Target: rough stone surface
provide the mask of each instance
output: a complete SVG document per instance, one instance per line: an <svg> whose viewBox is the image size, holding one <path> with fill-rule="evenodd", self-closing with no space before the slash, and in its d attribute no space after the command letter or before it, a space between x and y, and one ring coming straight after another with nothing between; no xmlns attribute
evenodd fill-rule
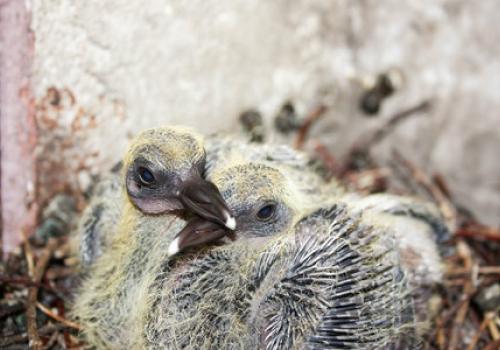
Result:
<svg viewBox="0 0 500 350"><path fill-rule="evenodd" d="M500 225L500 169L497 161L500 148L500 62L499 25L500 1L432 0L409 1L387 0L295 0L252 1L238 0L147 1L90 0L86 1L33 0L33 28L36 39L33 85L39 108L37 115L43 135L38 156L47 164L61 163L62 182L73 180L72 186L84 186L90 182L92 174L109 167L120 157L129 137L145 127L178 123L193 126L205 133L221 130L238 130L237 116L245 109L255 107L261 111L268 127L272 125L272 117L286 100L292 100L299 114L304 114L320 101L331 106L328 114L312 131L312 136L319 136L341 156L353 142L397 111L429 98L435 103L432 111L401 124L391 137L377 146L376 153L382 159L387 159L391 149L396 148L429 171L438 171L444 175L457 199L473 209L480 218L490 224ZM394 66L404 74L404 86L382 106L381 118L365 118L357 108L363 81ZM48 189L57 181L52 178L41 183Z"/></svg>

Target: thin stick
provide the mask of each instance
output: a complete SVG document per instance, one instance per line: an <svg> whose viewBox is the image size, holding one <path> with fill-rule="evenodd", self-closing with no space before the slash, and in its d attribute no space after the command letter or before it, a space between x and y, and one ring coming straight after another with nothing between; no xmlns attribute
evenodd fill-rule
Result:
<svg viewBox="0 0 500 350"><path fill-rule="evenodd" d="M500 230L489 227L478 225L473 225L464 228L460 228L456 231L455 235L461 237L465 237L478 239L483 239L495 241L500 241Z"/></svg>
<svg viewBox="0 0 500 350"><path fill-rule="evenodd" d="M29 242L29 238L24 230L20 232L22 233L25 256L27 262L28 272L30 277L33 278L34 268L34 263L33 252L31 246Z"/></svg>
<svg viewBox="0 0 500 350"><path fill-rule="evenodd" d="M437 319L436 324L437 328L436 335L436 341L439 347L439 349L444 350L445 348L446 339L444 329L444 321L441 317Z"/></svg>
<svg viewBox="0 0 500 350"><path fill-rule="evenodd" d="M295 143L295 149L302 149L308 133L311 127L328 109L325 105L320 105L313 109L306 117L302 125L299 130Z"/></svg>
<svg viewBox="0 0 500 350"><path fill-rule="evenodd" d="M499 348L500 346L500 340L496 340L489 343L485 348L484 346L483 350L495 350Z"/></svg>
<svg viewBox="0 0 500 350"><path fill-rule="evenodd" d="M17 284L30 287L35 286L39 288L42 288L46 290L51 291L55 293L57 292L54 288L41 282L33 282L32 280L25 277L8 277L0 276L0 282L7 284L12 284L16 285Z"/></svg>
<svg viewBox="0 0 500 350"><path fill-rule="evenodd" d="M478 273L482 275L495 274L500 274L500 266L482 266L478 268ZM465 268L454 268L456 269L451 269L446 272L447 275L463 275L470 274L471 272L472 271Z"/></svg>
<svg viewBox="0 0 500 350"><path fill-rule="evenodd" d="M0 338L0 347L1 349L5 348L10 345L23 343L29 340L29 337L27 333L21 333L23 334L18 334L6 337ZM63 330L67 328L64 324L49 324L44 326L39 329L39 335L46 335L51 334L55 332Z"/></svg>
<svg viewBox="0 0 500 350"><path fill-rule="evenodd" d="M53 346L57 340L57 336L58 337L60 333L56 331L57 332L52 333L52 334L45 346L44 346L42 350L47 350L53 347Z"/></svg>
<svg viewBox="0 0 500 350"><path fill-rule="evenodd" d="M455 207L441 190L429 178L424 172L403 156L397 150L393 150L393 155L396 161L403 165L412 175L414 180L422 186L433 198L439 207L451 232L455 232L457 225L457 213Z"/></svg>
<svg viewBox="0 0 500 350"><path fill-rule="evenodd" d="M458 310L452 325L450 336L450 341L448 345L448 350L453 350L457 349L459 338L460 332L468 311L469 310L470 300L471 295L474 293L475 288L473 283L471 280L467 280L464 286L461 298L462 302ZM469 247L465 241L459 241L457 244L457 249L458 253L462 256L464 263L465 268L471 270L473 269L472 253ZM474 278L472 275L470 279Z"/></svg>
<svg viewBox="0 0 500 350"><path fill-rule="evenodd" d="M500 333L495 322L490 322L488 325L489 330L492 338L494 339L492 340L498 341L500 338Z"/></svg>
<svg viewBox="0 0 500 350"><path fill-rule="evenodd" d="M30 348L37 350L41 349L43 345L38 332L36 321L36 305L38 293L38 288L36 285L29 288L26 311L27 327ZM32 278L34 283L40 283L45 271L47 265L57 244L57 241L53 239L49 239L47 245L44 249L33 272Z"/></svg>
<svg viewBox="0 0 500 350"><path fill-rule="evenodd" d="M74 274L75 272L75 268L71 267L65 267L55 266L47 269L45 277L48 280L53 280L58 279L65 278Z"/></svg>
<svg viewBox="0 0 500 350"><path fill-rule="evenodd" d="M327 181L331 179L337 172L337 163L335 158L333 154L329 151L325 145L319 142L315 142L314 150L317 156L321 161L325 167L327 173L325 177Z"/></svg>
<svg viewBox="0 0 500 350"><path fill-rule="evenodd" d="M366 137L364 142L359 143L358 147L362 150L368 150L381 141L391 132L393 131L396 126L409 117L421 112L427 112L431 107L431 100L425 100L414 106L404 110L396 113L392 116L383 124L374 131L370 136Z"/></svg>
<svg viewBox="0 0 500 350"><path fill-rule="evenodd" d="M77 329L78 330L82 330L82 326L76 323L66 319L63 317L53 312L45 306L39 302L37 302L36 305L40 310L48 316L61 323L71 328Z"/></svg>
<svg viewBox="0 0 500 350"><path fill-rule="evenodd" d="M468 350L474 350L474 349L482 334L488 325L493 319L494 315L491 313L487 313L484 318L477 332L473 338L472 339L467 349Z"/></svg>

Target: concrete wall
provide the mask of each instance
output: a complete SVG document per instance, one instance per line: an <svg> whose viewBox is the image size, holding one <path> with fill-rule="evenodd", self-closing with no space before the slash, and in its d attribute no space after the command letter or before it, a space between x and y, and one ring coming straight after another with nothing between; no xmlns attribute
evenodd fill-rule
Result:
<svg viewBox="0 0 500 350"><path fill-rule="evenodd" d="M499 1L433 0L400 1L396 0L272 0L149 0L88 0L84 1L32 0L32 29L35 35L35 52L32 82L37 104L40 143L38 151L42 199L57 190L87 186L91 175L109 167L120 158L128 138L145 127L178 123L193 126L205 133L238 129L237 116L244 108L257 107L264 113L267 125L285 99L293 101L301 114L321 101L331 106L327 116L312 131L313 136L320 136L339 155L344 154L352 142L395 112L430 97L434 100L432 112L411 120L397 128L393 135L376 148L378 157L387 158L391 148L396 147L427 170L443 173L457 197L489 224L500 225L500 182L498 156L500 149L500 27L497 16L500 11ZM357 108L362 81L392 66L404 73L405 86L384 104L381 117L368 119Z"/></svg>

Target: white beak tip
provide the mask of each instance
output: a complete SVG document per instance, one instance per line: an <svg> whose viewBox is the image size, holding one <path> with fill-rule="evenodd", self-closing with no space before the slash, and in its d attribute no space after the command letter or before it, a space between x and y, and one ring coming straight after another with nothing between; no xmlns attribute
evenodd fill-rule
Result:
<svg viewBox="0 0 500 350"><path fill-rule="evenodd" d="M168 248L168 249L167 253L169 257L176 255L179 251L179 238L177 237L171 242Z"/></svg>
<svg viewBox="0 0 500 350"><path fill-rule="evenodd" d="M225 226L231 230L234 230L236 227L236 221L234 217L230 216L229 216L226 221Z"/></svg>

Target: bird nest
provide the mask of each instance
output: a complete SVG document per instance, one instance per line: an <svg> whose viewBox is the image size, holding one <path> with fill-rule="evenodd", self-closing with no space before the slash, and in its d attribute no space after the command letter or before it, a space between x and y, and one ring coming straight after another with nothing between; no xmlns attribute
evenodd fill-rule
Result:
<svg viewBox="0 0 500 350"><path fill-rule="evenodd" d="M347 157L342 160L335 159L326 147L317 142L311 155L318 169L326 179L335 177L349 189L366 194L384 192L418 195L433 201L440 209L448 225L455 232L447 243L452 253L444 259L446 271L444 283L439 291L443 301L441 311L433 321L434 325L425 340L425 349L500 349L499 315L500 295L500 230L480 224L467 209L456 203L443 177L438 174L426 174L401 153L394 152L390 166L378 164L370 155L371 148L388 134L399 123L408 117L429 107L429 103L425 102L396 114L370 136L353 145ZM0 264L0 349L22 349L28 345L37 349L83 349L88 347L78 336L81 327L66 317L67 306L72 302L72 292L78 283L76 262L70 253L67 231L60 236L43 239L36 235L26 239L16 251L3 258ZM295 139L295 147L299 149L304 146L310 128L326 111L326 106L318 106L302 119L297 119L290 105L285 103L281 114L276 117L276 128L290 131ZM248 111L241 115L240 120L255 142L263 140L261 119L256 111Z"/></svg>

